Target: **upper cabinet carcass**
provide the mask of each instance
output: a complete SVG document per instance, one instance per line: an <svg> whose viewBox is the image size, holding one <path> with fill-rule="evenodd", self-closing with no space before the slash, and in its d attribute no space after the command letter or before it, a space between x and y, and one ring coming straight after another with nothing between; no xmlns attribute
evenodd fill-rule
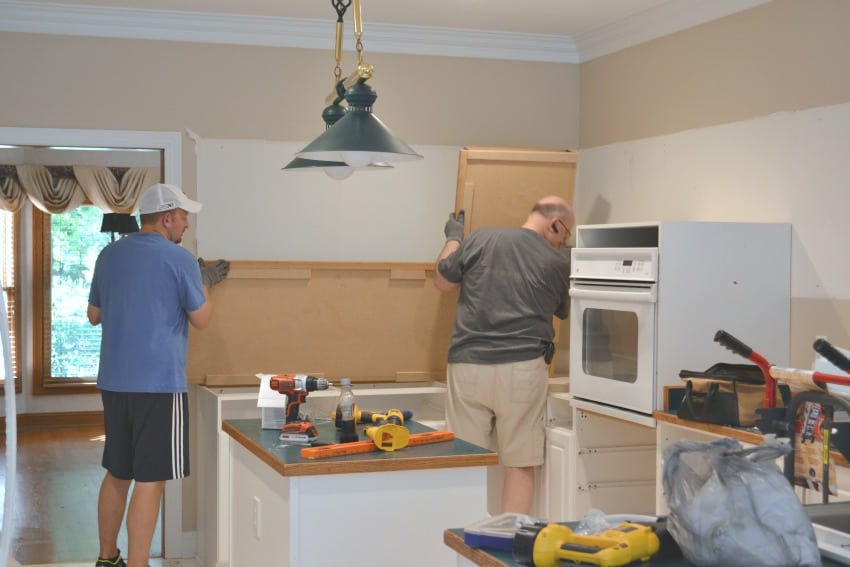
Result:
<svg viewBox="0 0 850 567"><path fill-rule="evenodd" d="M460 150L456 199L456 210L465 209L466 234L482 226L519 226L524 223L534 203L540 198L552 194L559 195L572 205L578 158L578 152L559 149L541 149L478 147L466 147Z"/></svg>

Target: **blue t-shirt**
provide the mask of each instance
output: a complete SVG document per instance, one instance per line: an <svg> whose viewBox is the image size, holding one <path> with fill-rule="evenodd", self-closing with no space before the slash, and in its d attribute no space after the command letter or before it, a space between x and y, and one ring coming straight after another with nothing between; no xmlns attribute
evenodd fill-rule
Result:
<svg viewBox="0 0 850 567"><path fill-rule="evenodd" d="M448 358L451 363L497 364L530 360L544 354L554 337L553 316L564 318L568 315L569 257L554 249L538 232L523 228L498 228L486 227L477 230L464 240L456 251L439 262L438 269L447 280L461 284Z"/></svg>
<svg viewBox="0 0 850 567"><path fill-rule="evenodd" d="M102 340L97 385L102 390L125 392L166 393L187 391L186 363L188 330L188 313L199 309L205 302L199 265L191 253L158 234L138 232L112 243L102 250L96 262L89 298L90 304L101 309Z"/></svg>

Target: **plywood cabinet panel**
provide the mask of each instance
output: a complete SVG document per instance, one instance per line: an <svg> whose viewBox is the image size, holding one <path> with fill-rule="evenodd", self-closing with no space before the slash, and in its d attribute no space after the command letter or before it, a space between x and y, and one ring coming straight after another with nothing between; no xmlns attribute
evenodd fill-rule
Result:
<svg viewBox="0 0 850 567"><path fill-rule="evenodd" d="M467 233L483 226L519 226L524 222L533 204L541 197L553 194L560 195L572 205L578 154L572 151L549 149L481 148L467 147L460 151L459 159L456 210L464 209L466 213L466 229Z"/></svg>

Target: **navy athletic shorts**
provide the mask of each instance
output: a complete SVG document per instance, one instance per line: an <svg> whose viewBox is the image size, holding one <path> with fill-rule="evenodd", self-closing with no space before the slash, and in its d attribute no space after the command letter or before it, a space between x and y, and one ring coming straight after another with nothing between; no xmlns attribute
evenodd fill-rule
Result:
<svg viewBox="0 0 850 567"><path fill-rule="evenodd" d="M102 464L117 479L152 482L183 478L189 475L188 410L188 393L133 393L101 391L104 410L104 427L106 439L103 453Z"/></svg>

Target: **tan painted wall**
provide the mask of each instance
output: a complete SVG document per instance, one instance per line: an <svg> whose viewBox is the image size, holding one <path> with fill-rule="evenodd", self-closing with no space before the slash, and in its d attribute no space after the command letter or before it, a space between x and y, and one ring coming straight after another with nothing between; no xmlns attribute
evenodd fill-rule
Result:
<svg viewBox="0 0 850 567"><path fill-rule="evenodd" d="M850 73L846 72L850 50L850 3L845 0L774 0L755 8L581 64L581 147L585 148L743 120L780 111L805 109L850 101Z"/></svg>
<svg viewBox="0 0 850 567"><path fill-rule="evenodd" d="M581 64L581 149L586 167L595 148L611 147L610 157L637 148L662 145L679 152L695 140L709 139L716 133L710 128L729 124L728 132L748 132L750 121L780 112L806 111L850 102L850 75L847 71L850 48L850 2L843 0L775 0L756 8ZM795 245L792 307L791 366L809 368L814 356L811 345L816 336L826 336L836 345L850 347L850 302L840 285L828 290L809 282L834 273L845 254L846 154L848 133L837 125L822 124L823 139L815 140L826 149L801 160L797 145L811 130L800 130L800 136L788 135L781 171L794 174L780 179L767 174L760 178L737 179L722 175L731 156L743 163L755 153L731 134L726 156L715 155L714 165L699 169L701 176L673 175L683 170L681 163L669 164L657 152L651 164L641 163L643 182L651 187L654 209L648 213L644 193L622 185L616 188L584 185L580 166L575 195L579 223L642 220L629 218L635 208L645 208L638 214L667 218L671 215L702 220L771 220L793 222ZM811 245L815 239L835 248L830 260L812 260L821 252ZM721 199L704 188L713 182L724 183ZM693 160L699 166L711 164L711 155ZM640 141L666 135L663 141L644 143ZM731 191L728 183L740 183L740 189ZM606 170L605 162L595 167Z"/></svg>
<svg viewBox="0 0 850 567"><path fill-rule="evenodd" d="M0 123L5 126L171 130L190 128L205 138L287 140L313 139L322 129L321 111L332 84L333 54L329 51L133 40L0 33L0 72L5 78ZM409 144L535 147L575 147L578 142L578 65L438 57L369 54L367 43L366 59L377 71L370 82L378 94L374 112Z"/></svg>
<svg viewBox="0 0 850 567"><path fill-rule="evenodd" d="M0 113L0 126L171 131L190 129L204 138L277 140L311 140L325 128L320 115L333 82L333 52L317 50L27 34L0 32L0 76L5 77ZM492 146L572 148L578 146L578 65L368 53L367 42L365 60L376 68L371 82L378 95L374 109L381 120L410 145ZM188 137L183 138L183 189L192 197L197 186L194 148ZM188 249L195 250L195 232L191 229L183 240ZM343 58L344 74L354 67L353 53Z"/></svg>

